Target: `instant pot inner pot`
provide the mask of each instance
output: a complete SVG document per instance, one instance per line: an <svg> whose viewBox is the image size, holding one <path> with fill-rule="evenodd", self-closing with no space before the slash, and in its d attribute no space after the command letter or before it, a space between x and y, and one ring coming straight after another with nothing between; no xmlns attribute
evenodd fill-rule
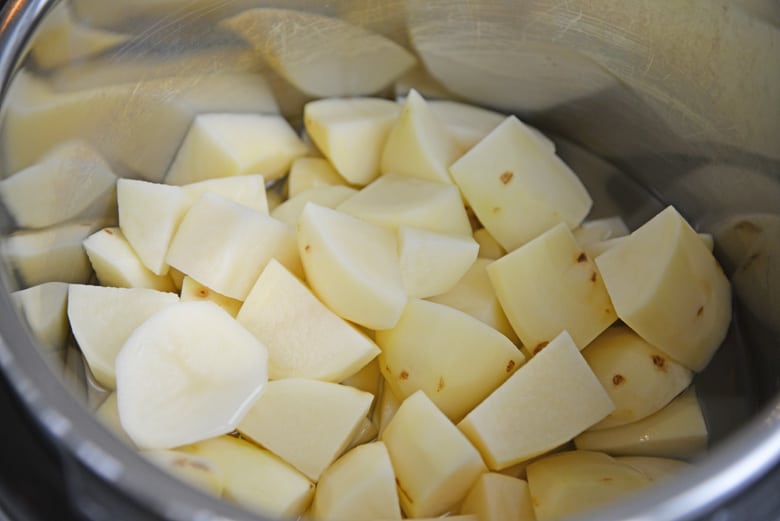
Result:
<svg viewBox="0 0 780 521"><path fill-rule="evenodd" d="M780 78L778 8L773 1L641 0L482 2L442 0L397 2L281 2L197 0L135 1L75 0L61 3L36 1L12 14L11 8L26 2L9 2L6 17L24 29L37 10L47 11L20 59L4 95L1 164L4 178L32 164L53 147L72 139L83 139L104 156L115 173L160 182L197 112L280 112L300 130L304 103L322 96L376 95L394 100L414 88L426 97L458 100L518 116L553 138L561 158L580 176L595 201L589 219L620 215L633 230L667 205L674 204L696 229L714 235L715 251L734 287L735 311L729 334L711 364L694 379L710 431L712 448L716 448L777 399L780 382L780 308L777 257L780 252ZM92 380L71 338L64 349L39 346L49 368L61 378L82 422L90 422L83 408L94 409L106 395ZM8 310L9 292L54 279L80 283L93 279L77 253L66 267L45 259L25 274L6 263L3 300ZM339 19L363 31L340 33L296 17L245 27L241 38L223 20L256 6L291 9ZM373 34L409 51L410 65L387 77L389 65L359 58ZM2 334L12 355L33 341L28 329L19 317L4 317ZM114 210L103 207L86 219L96 226L115 220ZM5 207L0 225L6 238L19 229ZM41 411L53 390L29 400ZM50 377L42 374L24 375L29 385ZM102 428L90 424L88 432L106 438ZM72 201L58 199L51 205L69 205Z"/></svg>

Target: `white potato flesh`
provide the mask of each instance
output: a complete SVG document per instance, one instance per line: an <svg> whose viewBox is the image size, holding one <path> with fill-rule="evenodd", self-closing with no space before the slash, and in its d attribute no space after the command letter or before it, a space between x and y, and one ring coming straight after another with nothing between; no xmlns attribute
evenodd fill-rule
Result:
<svg viewBox="0 0 780 521"><path fill-rule="evenodd" d="M219 497L222 493L224 479L219 468L213 463L207 459L199 456L181 451L171 450L146 450L139 453L159 467L192 486L206 492Z"/></svg>
<svg viewBox="0 0 780 521"><path fill-rule="evenodd" d="M486 268L492 261L488 259L477 258L475 262L453 288L446 293L429 298L430 301L446 305L464 312L480 320L498 331L515 343L519 343L519 339L509 323L501 306L488 276Z"/></svg>
<svg viewBox="0 0 780 521"><path fill-rule="evenodd" d="M94 412L99 421L106 427L119 439L131 447L135 447L135 445L123 428L120 420L116 392L111 392Z"/></svg>
<svg viewBox="0 0 780 521"><path fill-rule="evenodd" d="M258 174L237 176L211 179L184 185L182 189L190 198L193 204L205 193L212 193L248 207L264 214L269 213L264 177Z"/></svg>
<svg viewBox="0 0 780 521"><path fill-rule="evenodd" d="M392 101L376 98L335 98L314 101L307 103L304 108L304 123L308 134L323 154L343 178L351 184L363 186L374 180L380 174L380 158L389 134L401 109Z"/></svg>
<svg viewBox="0 0 780 521"><path fill-rule="evenodd" d="M118 227L108 227L98 231L86 238L82 243L91 265L99 282L104 286L128 288L145 288L163 291L174 291L175 286L169 274L163 275L156 275L143 264L137 254Z"/></svg>
<svg viewBox="0 0 780 521"><path fill-rule="evenodd" d="M196 301L209 301L217 305L234 317L236 317L242 305L241 301L220 294L201 284L194 279L185 275L182 281L182 286L180 292L180 298L181 302Z"/></svg>
<svg viewBox="0 0 780 521"><path fill-rule="evenodd" d="M17 225L24 228L42 228L64 222L77 217L106 216L115 205L115 187L117 179L110 167L94 149L82 141L64 143L51 151L39 162L0 181L0 198Z"/></svg>
<svg viewBox="0 0 780 521"><path fill-rule="evenodd" d="M261 396L254 404L238 427L240 433L269 450L296 468L313 481L317 481L328 466L340 456L354 437L363 420L366 416L373 400L373 395L340 384L297 378L288 378L269 382Z"/></svg>
<svg viewBox="0 0 780 521"><path fill-rule="evenodd" d="M568 441L605 417L615 409L608 395L586 363L570 336L564 332L555 338L461 421L458 426L479 450L491 470L500 470L548 451Z"/></svg>
<svg viewBox="0 0 780 521"><path fill-rule="evenodd" d="M296 377L338 382L356 373L379 354L379 349L369 338L325 307L303 283L273 258L263 271L247 297L237 317L239 322L265 344L269 351L269 377L273 380Z"/></svg>
<svg viewBox="0 0 780 521"><path fill-rule="evenodd" d="M622 236L594 242L583 245L583 249L590 258L594 259L613 247L624 242L628 236ZM698 233L698 235L707 249L712 252L714 248L714 237L710 234L702 233Z"/></svg>
<svg viewBox="0 0 780 521"><path fill-rule="evenodd" d="M442 233L449 233L472 236L471 226L457 187L398 175L384 175L339 206L338 210L373 223L395 229L402 225L406 225Z"/></svg>
<svg viewBox="0 0 780 521"><path fill-rule="evenodd" d="M0 254L19 278L21 283L27 287L50 282L83 283L88 280L92 272L89 260L82 246L82 241L96 230L102 227L100 222L87 222L61 225L41 230L15 232L4 238L0 244Z"/></svg>
<svg viewBox="0 0 780 521"><path fill-rule="evenodd" d="M222 23L245 40L264 56L274 70L302 92L317 97L370 95L380 91L414 65L416 60L412 54L394 42L380 35L337 18L287 9L258 8L248 10ZM290 27L296 34L296 38L290 38L287 33L278 31L279 26Z"/></svg>
<svg viewBox="0 0 780 521"><path fill-rule="evenodd" d="M123 234L145 266L156 275L166 275L169 267L166 261L166 256L172 239L179 225L192 204L191 200L181 188L162 184L130 179L120 179L117 183L117 195L119 218L119 226Z"/></svg>
<svg viewBox="0 0 780 521"><path fill-rule="evenodd" d="M514 116L510 116L485 138L450 167L450 173L482 224L507 251L511 251L529 241L559 223L564 222L570 229L578 226L590 211L592 200L581 182L560 158L539 142L534 133Z"/></svg>
<svg viewBox="0 0 780 521"><path fill-rule="evenodd" d="M439 233L403 225L397 229L397 234L402 280L408 296L414 298L426 298L445 293L454 287L476 260L479 249L478 243L471 238L459 235Z"/></svg>
<svg viewBox="0 0 780 521"><path fill-rule="evenodd" d="M533 353L542 348L563 331L567 331L581 350L615 321L617 317L601 277L592 261L582 250L565 224L561 223L488 266L487 272L498 299L510 323L524 345Z"/></svg>
<svg viewBox="0 0 780 521"><path fill-rule="evenodd" d="M294 159L306 154L306 147L286 120L279 115L257 114L199 114L195 119L166 175L165 182L172 185L181 185L209 179L259 173L268 181L277 179L287 173Z"/></svg>
<svg viewBox="0 0 780 521"><path fill-rule="evenodd" d="M629 231L627 226L623 220L618 216L611 217L586 221L572 231L575 239L582 246L615 238L629 235Z"/></svg>
<svg viewBox="0 0 780 521"><path fill-rule="evenodd" d="M133 332L124 344L116 359L116 377L118 406L122 426L138 447L149 449L170 449L234 431L267 382L267 349L220 307L210 302L185 302L166 307L156 313Z"/></svg>
<svg viewBox="0 0 780 521"><path fill-rule="evenodd" d="M320 186L311 188L296 196L292 196L287 200L283 202L270 213L272 217L293 227L297 225L299 217L307 203L311 202L323 207L335 209L342 203L356 194L357 190L346 186L336 185L331 186Z"/></svg>
<svg viewBox="0 0 780 521"><path fill-rule="evenodd" d="M651 485L652 481L642 473L631 466L620 462L603 453L584 451L570 451L552 455L535 462L528 466L528 481L537 521L553 521L576 514L583 513L630 495Z"/></svg>
<svg viewBox="0 0 780 521"><path fill-rule="evenodd" d="M676 459L644 456L624 456L620 457L616 457L615 460L622 463L630 465L641 472L651 480L655 482L667 479L680 473L691 467L690 463Z"/></svg>
<svg viewBox="0 0 780 521"><path fill-rule="evenodd" d="M507 253L504 249L490 234L486 229L481 228L473 232L473 237L479 244L479 251L478 256L482 258L495 260L500 258Z"/></svg>
<svg viewBox="0 0 780 521"><path fill-rule="evenodd" d="M274 257L296 274L302 273L295 242L295 233L293 228L264 214L214 194L206 193L188 211L171 242L167 257L169 264L209 288L233 299L244 300L267 263Z"/></svg>
<svg viewBox="0 0 780 521"><path fill-rule="evenodd" d="M439 183L452 184L452 179L447 169L460 155L461 151L456 141L427 105L426 101L415 90L411 90L395 125L390 133L381 157L381 170L383 174L392 174L416 178Z"/></svg>
<svg viewBox="0 0 780 521"><path fill-rule="evenodd" d="M38 341L43 349L50 351L60 351L64 349L68 334L67 303L68 290L69 284L61 282L49 282L10 293L12 300L26 320L34 336Z"/></svg>
<svg viewBox="0 0 780 521"><path fill-rule="evenodd" d="M347 385L372 394L377 397L380 395L382 378L377 359L375 358L357 372L341 381L342 385Z"/></svg>
<svg viewBox="0 0 780 521"><path fill-rule="evenodd" d="M608 429L584 432L574 439L577 449L602 451L615 455L651 456L688 459L701 454L707 447L708 431L694 388L690 388L656 413L636 422Z"/></svg>
<svg viewBox="0 0 780 521"><path fill-rule="evenodd" d="M616 407L611 414L590 429L594 430L613 427L637 421L656 412L665 406L690 384L693 372L672 360L663 352L650 345L626 326L618 325L608 329L587 346L582 353L585 359L609 395Z"/></svg>
<svg viewBox="0 0 780 521"><path fill-rule="evenodd" d="M359 446L351 450L330 466L321 477L318 483L309 516L316 521L356 521L401 519L401 514L395 480L395 476L387 449L381 441Z"/></svg>
<svg viewBox="0 0 780 521"><path fill-rule="evenodd" d="M406 304L407 298L402 281L394 232L380 226L360 220L344 213L313 204L308 202L301 214L298 225L298 245L307 280L314 293L328 308L341 317L371 329L385 329L393 327L397 323Z"/></svg>
<svg viewBox="0 0 780 521"><path fill-rule="evenodd" d="M223 497L261 515L277 518L295 518L305 512L312 500L315 488L313 483L295 469L271 453L246 441L228 436L220 436L182 448L186 451L204 458L216 466L223 478Z"/></svg>
<svg viewBox="0 0 780 521"><path fill-rule="evenodd" d="M700 371L705 367L725 337L731 318L731 292L729 283L717 261L691 227L671 205L657 215L621 242L598 257L596 262L619 318L644 339L690 369Z"/></svg>
<svg viewBox="0 0 780 521"><path fill-rule="evenodd" d="M324 186L342 185L346 185L346 180L342 177L337 172L327 159L316 157L303 157L297 159L292 163L287 182L288 188L288 197L292 198L312 188Z"/></svg>
<svg viewBox="0 0 780 521"><path fill-rule="evenodd" d="M487 470L478 451L421 390L404 400L380 438L387 447L395 472L401 506L405 515L409 518L438 516L447 512L463 499L478 478Z"/></svg>
<svg viewBox="0 0 780 521"><path fill-rule="evenodd" d="M67 313L74 336L94 376L101 385L110 389L115 389L115 360L123 345L135 330L148 319L160 310L178 303L179 299L176 294L141 288L115 288L74 284L69 286Z"/></svg>
<svg viewBox="0 0 780 521"><path fill-rule="evenodd" d="M492 472L483 474L477 481L469 492L461 505L460 514L475 514L480 521L536 521L528 485L528 483L524 480Z"/></svg>
<svg viewBox="0 0 780 521"><path fill-rule="evenodd" d="M378 360L385 382L396 396L403 400L421 389L450 420L457 422L505 381L525 361L525 357L511 341L492 328L468 314L447 306L423 300L410 299L397 325L391 329L376 332L376 341L381 350Z"/></svg>

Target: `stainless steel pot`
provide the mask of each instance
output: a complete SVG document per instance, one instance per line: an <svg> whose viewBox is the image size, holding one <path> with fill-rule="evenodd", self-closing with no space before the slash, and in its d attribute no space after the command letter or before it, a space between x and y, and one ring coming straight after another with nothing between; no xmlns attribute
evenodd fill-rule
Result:
<svg viewBox="0 0 780 521"><path fill-rule="evenodd" d="M234 70L263 73L274 88L283 112L294 119L309 96L293 89L264 62L248 58L252 51L219 29L217 21L250 6L266 5L306 10L343 19L396 41L414 53L421 67L408 81L422 90L519 114L556 137L560 154L591 184L599 214L620 213L635 227L664 203L674 203L698 229L716 233L716 250L732 276L737 301L734 328L711 366L696 378L713 436L712 450L692 470L641 495L587 517L593 520L688 520L716 509L766 477L780 462L780 277L780 227L754 226L752 263L736 255L732 232L759 212L770 222L780 214L780 4L772 0L596 0L380 1L126 0L72 0L72 14L83 23L128 35L127 43L92 60L74 59L40 71L64 92L132 80L140 92L155 78L203 78ZM79 509L91 519L146 518L153 515L175 520L256 519L235 507L194 491L147 463L95 421L88 409L85 389L74 393L71 378L58 374L35 346L29 330L12 305L8 293L17 287L16 279L6 270L0 295L0 367L24 406L61 454L67 470L69 490ZM130 175L144 175L170 160L190 120L161 136L144 109L132 115L134 98L128 95L126 112L78 133L108 153L114 167ZM13 95L12 80L21 68L37 66L24 61L37 26L58 2L45 0L7 0L0 22L0 83L4 100ZM14 150L4 149L4 175L25 162ZM166 100L187 94L176 81L163 90ZM240 109L240 102L226 100L206 107L212 110ZM122 145L130 128L145 147ZM306 33L306 27L279 27L297 39ZM5 235L14 229L9 217L4 215L0 224ZM48 129L32 143L45 149Z"/></svg>

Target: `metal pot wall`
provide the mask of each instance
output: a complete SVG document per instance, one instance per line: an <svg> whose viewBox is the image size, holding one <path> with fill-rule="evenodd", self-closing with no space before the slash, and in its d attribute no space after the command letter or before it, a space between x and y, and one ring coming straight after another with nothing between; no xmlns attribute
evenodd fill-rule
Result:
<svg viewBox="0 0 780 521"><path fill-rule="evenodd" d="M249 7L270 5L333 17L384 36L407 49L418 65L400 82L432 97L447 97L518 114L554 137L561 155L587 182L597 202L594 216L620 214L635 228L665 204L675 204L699 230L715 234L715 250L734 283L736 311L733 329L712 364L695 378L713 438L711 451L690 472L587 518L595 520L683 520L705 515L715 519L733 519L756 512L744 509L743 497L760 506L777 486L780 457L780 278L780 6L772 0L600 0L376 1L144 0L72 0L67 22L117 36L116 45L100 49L68 47L70 53L59 52L52 20L63 15L61 3L43 0L8 0L0 24L0 83L4 97L1 174L6 175L26 166L48 148L70 137L84 138L102 151L118 173L157 180L170 162L195 112L264 110L259 101L239 93L220 99L207 99L198 89L204 79L222 75L261 74L267 79L284 115L300 119L302 104L316 96L319 87L283 78L272 61L227 31L218 22ZM256 519L236 507L194 491L145 462L94 419L89 407L96 396L78 363L66 366L41 353L8 294L21 286L18 276L6 265L0 293L0 366L19 401L64 463L70 497L88 519ZM41 119L21 140L11 137L12 104L34 96L28 74L41 76L62 96L91 89L117 100L85 102L58 120ZM337 80L334 95L395 94L390 84L371 92ZM305 40L311 28L302 23L276 26L276 37ZM1 215L0 228L5 236L15 229L9 215ZM316 59L340 60L332 55L300 58L311 67ZM171 113L156 110L172 100L179 103ZM54 40L54 49L41 49L47 38Z"/></svg>

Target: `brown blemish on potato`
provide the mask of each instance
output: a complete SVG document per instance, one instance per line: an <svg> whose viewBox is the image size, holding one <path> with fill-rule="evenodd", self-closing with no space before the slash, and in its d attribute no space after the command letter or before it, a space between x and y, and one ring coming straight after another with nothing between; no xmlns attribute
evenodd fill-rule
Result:
<svg viewBox="0 0 780 521"><path fill-rule="evenodd" d="M534 355L537 354L546 347L549 343L549 341L544 341L542 342L541 342L534 348L533 353Z"/></svg>
<svg viewBox="0 0 780 521"><path fill-rule="evenodd" d="M403 380L408 380L409 376L409 374L406 370L402 370L399 376L400 379Z"/></svg>
<svg viewBox="0 0 780 521"><path fill-rule="evenodd" d="M698 317L702 316L704 309L704 307L702 306L700 306L697 311L697 317Z"/></svg>
<svg viewBox="0 0 780 521"><path fill-rule="evenodd" d="M625 378L623 375L619 374L615 374L612 379L612 382L615 387L619 386L625 382Z"/></svg>
<svg viewBox="0 0 780 521"><path fill-rule="evenodd" d="M591 275L590 280L593 284L594 283L596 282L598 277L596 272L594 270Z"/></svg>
<svg viewBox="0 0 780 521"><path fill-rule="evenodd" d="M609 477L603 477L598 481L605 482L609 482L613 481L613 478Z"/></svg>
<svg viewBox="0 0 780 521"><path fill-rule="evenodd" d="M666 358L660 355L656 354L655 354L651 356L651 358L653 363L656 367L658 370L665 371L667 370L666 363Z"/></svg>
<svg viewBox="0 0 780 521"><path fill-rule="evenodd" d="M517 363L513 360L509 360L506 366L506 372L509 373L515 368L516 364Z"/></svg>
<svg viewBox="0 0 780 521"><path fill-rule="evenodd" d="M501 208L499 207L493 207L492 212L495 214L497 214L501 212Z"/></svg>
<svg viewBox="0 0 780 521"><path fill-rule="evenodd" d="M744 262L740 268L743 272L750 268L751 265L757 260L761 257L761 253L754 253Z"/></svg>
<svg viewBox="0 0 780 521"><path fill-rule="evenodd" d="M109 229L104 229L104 232L110 235L113 235L113 232Z"/></svg>
<svg viewBox="0 0 780 521"><path fill-rule="evenodd" d="M752 222L744 220L746 221L740 221L733 227L737 230L745 232L756 233L760 233L762 230L762 228L756 224Z"/></svg>
<svg viewBox="0 0 780 521"><path fill-rule="evenodd" d="M438 381L436 390L437 392L441 392L444 388L445 386L445 382L443 378L444 377L440 377Z"/></svg>
<svg viewBox="0 0 780 521"><path fill-rule="evenodd" d="M305 253L306 252L310 252L311 248L311 246L310 244L306 244L304 248Z"/></svg>
<svg viewBox="0 0 780 521"><path fill-rule="evenodd" d="M506 171L500 175L500 179L501 183L505 185L509 183L512 179L514 176L513 172L510 171Z"/></svg>
<svg viewBox="0 0 780 521"><path fill-rule="evenodd" d="M582 263L587 261L588 260L587 255L585 252L581 252L576 259L577 263Z"/></svg>
<svg viewBox="0 0 780 521"><path fill-rule="evenodd" d="M400 491L402 495L406 498L409 503L414 503L414 501L407 491L404 488L401 484L400 480L396 477L395 482L399 491Z"/></svg>
<svg viewBox="0 0 780 521"><path fill-rule="evenodd" d="M201 288L197 291L197 295L202 298L207 298L209 294L209 292L207 288Z"/></svg>

